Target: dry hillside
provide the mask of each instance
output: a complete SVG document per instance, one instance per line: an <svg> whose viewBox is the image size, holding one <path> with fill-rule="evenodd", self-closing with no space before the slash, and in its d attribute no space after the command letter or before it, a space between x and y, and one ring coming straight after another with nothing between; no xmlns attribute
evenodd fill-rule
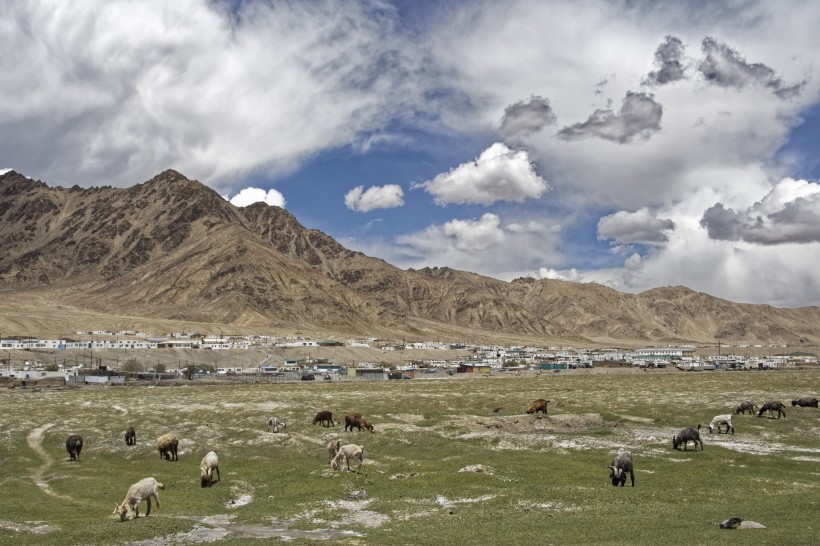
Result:
<svg viewBox="0 0 820 546"><path fill-rule="evenodd" d="M205 331L309 332L318 335L372 335L394 339L529 340L632 344L694 342L714 342L716 338L757 343L817 344L820 339L820 308L783 309L729 302L681 287L665 287L635 295L621 293L599 285L524 278L507 282L447 268L405 270L345 248L323 232L304 228L288 211L260 203L237 209L207 187L170 169L146 182L127 188L53 188L12 171L0 176L0 298L4 308L0 333L42 335L88 327L187 327Z"/></svg>

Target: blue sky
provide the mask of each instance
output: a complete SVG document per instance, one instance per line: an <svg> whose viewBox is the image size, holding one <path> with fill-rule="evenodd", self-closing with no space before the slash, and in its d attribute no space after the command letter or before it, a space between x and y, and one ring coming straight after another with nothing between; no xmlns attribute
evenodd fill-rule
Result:
<svg viewBox="0 0 820 546"><path fill-rule="evenodd" d="M600 283L628 293L675 284L736 301L788 306L820 305L820 93L818 65L820 5L810 1L657 2L575 1L235 1L11 0L0 5L0 93L0 165L53 185L131 186L170 167L206 184L240 207L259 199L287 209L306 227L323 230L346 246L403 267L447 266L508 280L522 276Z"/></svg>

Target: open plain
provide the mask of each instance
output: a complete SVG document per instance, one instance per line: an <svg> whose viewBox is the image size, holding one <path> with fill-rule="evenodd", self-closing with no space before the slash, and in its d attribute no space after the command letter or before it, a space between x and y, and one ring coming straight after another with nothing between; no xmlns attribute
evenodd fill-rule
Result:
<svg viewBox="0 0 820 546"><path fill-rule="evenodd" d="M276 384L197 385L196 381L168 387L87 387L64 390L8 390L0 396L0 544L128 544L151 545L264 542L374 544L519 544L664 543L811 544L820 532L820 410L791 407L790 399L818 393L820 371L689 372L593 370L504 377L452 377L395 381L343 381ZM150 516L122 522L110 515L130 485L150 475L166 485ZM706 434L705 426L715 414L727 413L746 398L754 401L783 400L788 417L780 419L735 416L735 435ZM333 437L364 446L365 474L331 469L325 447ZM607 467L620 448L633 451L636 487L611 487ZM673 451L670 437L681 428L703 424L704 451ZM219 454L221 480L208 489L200 487L198 466L204 454L213 449ZM179 462L161 460L153 441L167 431L180 436ZM374 423L376 432L344 432L344 412L359 411ZM69 434L81 434L86 442L79 461L70 462L64 443ZM720 529L718 523L734 516L764 524L764 529ZM526 415L526 407L535 398L550 399L549 416ZM311 424L318 410L331 410L340 422L333 428ZM268 432L266 422L272 415L288 423L278 434ZM136 428L137 445L128 447L122 437L129 424Z"/></svg>

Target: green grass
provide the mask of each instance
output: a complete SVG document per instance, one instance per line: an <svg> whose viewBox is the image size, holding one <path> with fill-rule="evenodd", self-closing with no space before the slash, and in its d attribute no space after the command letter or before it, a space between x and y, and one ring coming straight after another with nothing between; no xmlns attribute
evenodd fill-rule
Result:
<svg viewBox="0 0 820 546"><path fill-rule="evenodd" d="M132 388L113 387L60 391L6 391L0 398L0 544L123 544L142 540L160 544L203 542L213 532L221 544L266 542L286 538L293 543L410 544L506 544L533 541L549 544L751 544L814 544L820 527L820 411L790 407L791 398L817 392L819 372L669 373L588 373L492 378L452 378L410 381ZM745 398L759 403L776 398L787 404L787 418L777 420L738 415L735 436L702 434L706 450L682 452L671 449L671 435L684 426L706 425L714 414L725 413ZM160 493L161 511L126 523L109 516L130 484L151 475L167 485ZM367 476L328 468L325 444L333 437L364 445ZM377 428L374 434L311 425L314 413L330 408L338 418L351 409L367 415ZM637 487L613 488L609 483L607 466L620 446L633 450ZM199 487L198 462L210 448L219 453L222 481L207 490ZM179 462L161 461L152 441L169 430L181 437ZM717 523L734 515L768 526L758 530L719 530ZM79 462L68 462L64 439L71 433L81 433L86 443ZM551 400L549 417L538 419L523 413L531 400L543 397ZM267 433L266 422L271 414L285 419L289 426L280 434ZM126 447L122 435L129 424L136 427L138 446ZM366 500L347 499L354 490L366 492ZM248 494L250 502L234 508L228 505ZM486 472L459 471L471 465L483 465Z"/></svg>

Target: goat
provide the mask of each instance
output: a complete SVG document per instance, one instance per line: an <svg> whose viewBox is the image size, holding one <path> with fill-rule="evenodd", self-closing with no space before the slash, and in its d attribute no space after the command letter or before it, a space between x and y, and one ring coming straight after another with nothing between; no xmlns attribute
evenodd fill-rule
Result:
<svg viewBox="0 0 820 546"><path fill-rule="evenodd" d="M332 411L320 411L315 415L313 422L314 425L318 423L322 426L336 426L332 418Z"/></svg>
<svg viewBox="0 0 820 546"><path fill-rule="evenodd" d="M632 455L630 451L622 451L617 454L609 468L611 469L610 478L613 486L625 486L626 480L626 474L629 473L631 480L631 486L634 487L634 475Z"/></svg>
<svg viewBox="0 0 820 546"><path fill-rule="evenodd" d="M127 446L132 446L136 444L136 435L135 430L133 426L129 426L125 434L125 442Z"/></svg>
<svg viewBox="0 0 820 546"><path fill-rule="evenodd" d="M335 439L330 441L327 445L327 450L329 457L328 464L331 464L332 460L337 454L341 446L341 440Z"/></svg>
<svg viewBox="0 0 820 546"><path fill-rule="evenodd" d="M372 433L375 432L372 424L358 412L350 412L345 415L345 431L349 429L352 433L353 427L357 428L359 432L364 428Z"/></svg>
<svg viewBox="0 0 820 546"><path fill-rule="evenodd" d="M124 500L121 505L117 505L112 515L118 515L121 521L128 519L133 519L128 517L130 513L134 513L134 518L139 518L139 504L145 499L147 503L146 517L150 514L151 508L151 497L155 499L158 513L160 508L160 504L158 496L158 490L165 488L164 484L159 482L154 477L149 477L143 479L129 487Z"/></svg>
<svg viewBox="0 0 820 546"><path fill-rule="evenodd" d="M735 414L744 414L748 412L751 416L754 412L757 407L757 405L750 401L744 401L732 412Z"/></svg>
<svg viewBox="0 0 820 546"><path fill-rule="evenodd" d="M768 412L770 418L774 418L773 416L773 412L777 412L777 418L779 419L781 415L785 418L786 414L784 410L785 407L783 403L779 401L770 401L761 406L757 415L758 417L762 417L764 412Z"/></svg>
<svg viewBox="0 0 820 546"><path fill-rule="evenodd" d="M732 422L732 414L722 414L714 417L710 423L707 427L707 431L711 434L715 428L719 434L722 432L722 428L725 424L726 428L726 433L729 433L730 429L732 434L734 434L734 428Z"/></svg>
<svg viewBox="0 0 820 546"><path fill-rule="evenodd" d="M683 450L686 451L689 441L694 442L694 449L696 449L699 443L702 451L704 448L703 443L700 437L699 432L701 427L699 423L697 430L695 428L689 427L682 429L676 434L673 436L672 443L674 449L679 449L680 444L683 444Z"/></svg>
<svg viewBox="0 0 820 546"><path fill-rule="evenodd" d="M72 461L79 460L80 456L83 446L83 438L79 435L71 435L67 438L65 446Z"/></svg>
<svg viewBox="0 0 820 546"><path fill-rule="evenodd" d="M287 424L283 421L282 421L275 417L271 417L268 422L269 431L273 433L278 433L282 429L287 428Z"/></svg>
<svg viewBox="0 0 820 546"><path fill-rule="evenodd" d="M792 406L811 407L818 408L818 399L813 397L802 397L792 401Z"/></svg>
<svg viewBox="0 0 820 546"><path fill-rule="evenodd" d="M365 468L365 475L367 475L366 468L363 462L363 446L359 446L354 444L348 444L340 447L337 453L331 462L331 465L334 470L340 470L342 463L342 458L345 461L347 470L351 470L350 465L350 459L356 459L359 463L356 471L357 475L361 469Z"/></svg>
<svg viewBox="0 0 820 546"><path fill-rule="evenodd" d="M156 446L159 452L161 458L172 461L178 461L178 453L177 455L179 439L174 433L167 433L156 439Z"/></svg>
<svg viewBox="0 0 820 546"><path fill-rule="evenodd" d="M532 402L527 410L526 414L532 414L536 413L541 412L545 415L548 415L547 407L550 401L543 399L537 399Z"/></svg>
<svg viewBox="0 0 820 546"><path fill-rule="evenodd" d="M200 480L202 488L209 487L214 483L213 476L213 471L215 470L217 474L217 481L221 481L218 463L218 455L213 451L209 451L202 460L200 466Z"/></svg>

